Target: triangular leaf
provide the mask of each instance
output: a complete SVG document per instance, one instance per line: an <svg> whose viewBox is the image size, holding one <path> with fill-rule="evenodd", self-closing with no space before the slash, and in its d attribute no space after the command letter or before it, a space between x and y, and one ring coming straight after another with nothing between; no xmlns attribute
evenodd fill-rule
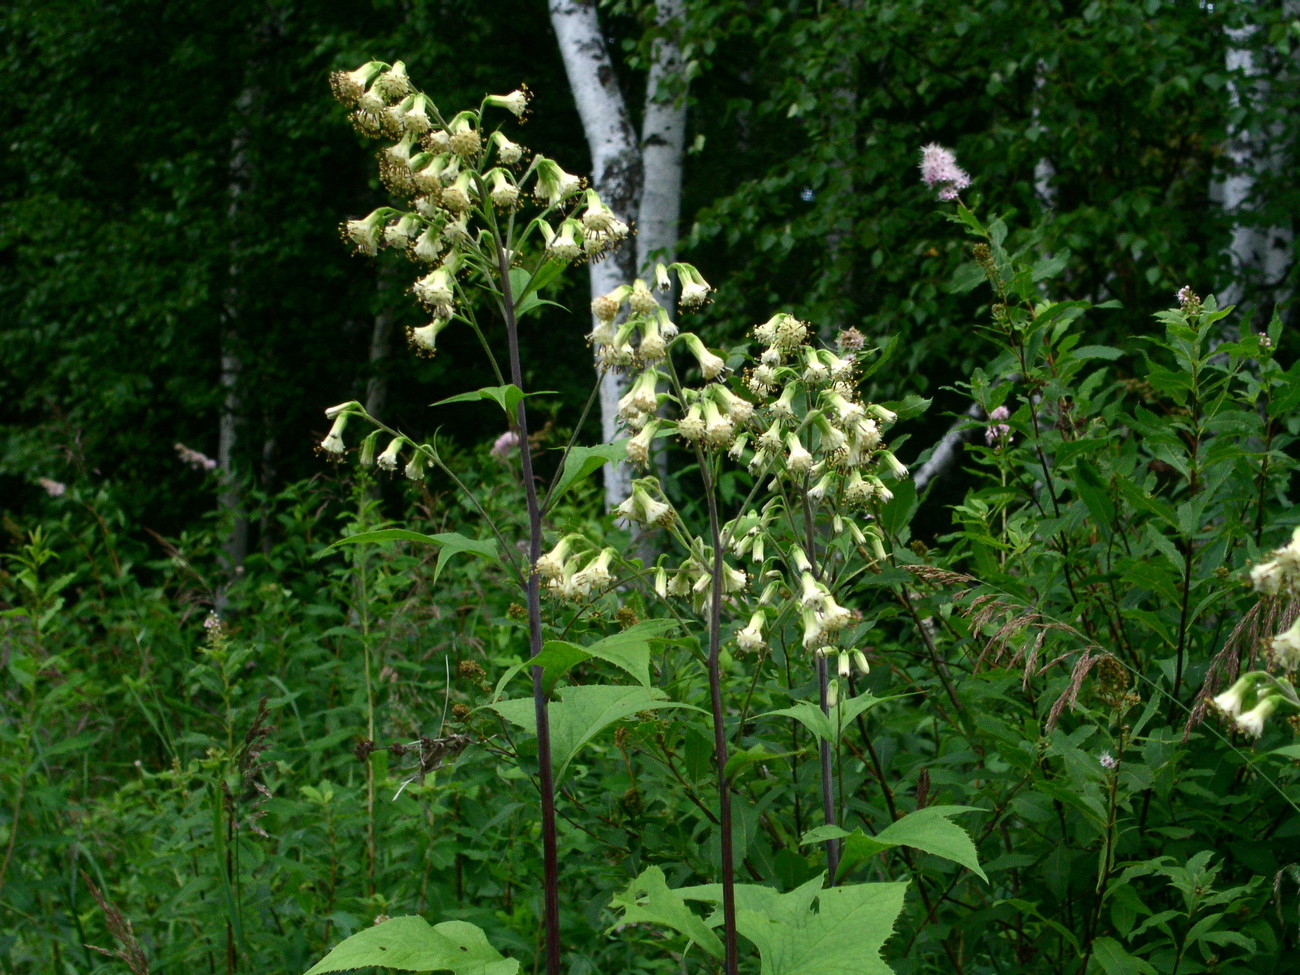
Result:
<svg viewBox="0 0 1300 975"><path fill-rule="evenodd" d="M762 911L741 907L738 895L737 930L759 949L762 975L892 975L892 969L881 959L880 950L893 931L894 924L903 907L906 882L853 885L816 891L821 881L817 879L790 893L779 896ZM819 908L814 913L810 907L814 894Z"/></svg>
<svg viewBox="0 0 1300 975"><path fill-rule="evenodd" d="M456 975L517 975L519 963L503 956L490 945L481 929L467 922L449 921L432 926L420 916L403 916L393 918L357 933L339 944L304 975L317 975L374 966L399 971L430 972L452 971Z"/></svg>
<svg viewBox="0 0 1300 975"><path fill-rule="evenodd" d="M576 446L569 449L565 457L560 477L546 499L546 505L548 509L576 483L588 477L607 463L621 461L626 455L626 445L630 437L616 442L589 447Z"/></svg>
<svg viewBox="0 0 1300 975"><path fill-rule="evenodd" d="M981 811L978 807L956 806L930 806L909 814L891 824L874 837L875 842L892 846L908 846L946 858L968 868L987 882L987 877L980 866L974 844L965 830L950 821L948 817L966 812Z"/></svg>
<svg viewBox="0 0 1300 975"><path fill-rule="evenodd" d="M722 944L703 919L691 912L678 892L668 888L663 872L658 866L651 866L641 873L626 890L612 899L610 907L622 910L622 924L629 924L646 922L663 926L678 932L717 958L721 958L724 953Z"/></svg>
<svg viewBox="0 0 1300 975"><path fill-rule="evenodd" d="M690 705L667 700L665 692L656 688L609 685L566 686L559 691L560 701L550 701L548 708L553 760L556 764L556 782L561 781L569 764L578 751L608 726L639 712L667 708L687 708L701 710ZM533 698L529 697L495 702L486 706L514 724L536 735L536 724Z"/></svg>
<svg viewBox="0 0 1300 975"><path fill-rule="evenodd" d="M850 699L838 701L830 710L829 715L823 712L820 706L811 702L801 701L791 707L764 713L758 717L784 716L793 718L801 723L818 738L835 743L844 727L858 715L888 698L877 698L868 692Z"/></svg>
<svg viewBox="0 0 1300 975"><path fill-rule="evenodd" d="M584 648L587 653L621 668L644 686L650 685L649 660L654 640L662 638L677 628L677 621L669 619L647 620L596 641Z"/></svg>
<svg viewBox="0 0 1300 975"><path fill-rule="evenodd" d="M483 400L495 401L503 410L508 418L513 419L517 405L526 397L550 394L556 391L544 390L534 391L526 394L512 383L499 386L485 387L443 399L430 405L435 407L460 402L471 402Z"/></svg>

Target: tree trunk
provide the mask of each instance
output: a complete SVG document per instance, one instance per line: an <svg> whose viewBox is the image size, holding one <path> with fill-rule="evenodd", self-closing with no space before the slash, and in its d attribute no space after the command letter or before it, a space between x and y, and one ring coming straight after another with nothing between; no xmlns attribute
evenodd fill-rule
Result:
<svg viewBox="0 0 1300 975"><path fill-rule="evenodd" d="M1229 45L1224 60L1231 78L1228 88L1230 110L1242 120L1230 130L1226 151L1229 171L1216 188L1219 204L1235 220L1227 252L1231 269L1231 279L1216 290L1219 305L1238 304L1249 297L1266 315L1273 303L1286 299L1284 283L1292 261L1293 229L1288 226L1267 226L1259 215L1263 202L1260 183L1268 177L1277 177L1285 164L1286 137L1284 124L1275 115L1273 121L1265 121L1264 114L1270 102L1271 86L1264 53L1258 50L1258 25L1249 23L1226 30Z"/></svg>
<svg viewBox="0 0 1300 975"><path fill-rule="evenodd" d="M581 0L551 0L550 16L592 158L592 185L619 219L638 226L637 245L620 249L589 267L592 298L645 274L656 260L671 259L680 215L681 171L685 118L685 90L681 80L680 49L674 38L681 21L683 0L658 0L657 19L666 35L654 42L642 138L638 144L601 29L595 4ZM626 373L608 371L599 376L602 437L608 442L618 437L617 404L629 384ZM605 504L611 510L630 495L633 472L629 464L608 465L605 474Z"/></svg>
<svg viewBox="0 0 1300 975"><path fill-rule="evenodd" d="M244 369L240 324L244 316L245 294L243 285L244 263L241 230L252 173L249 157L250 115L257 100L256 90L250 85L245 86L236 103L236 111L240 119L231 140L227 190L227 217L229 248L226 285L223 296L220 363L220 384L223 394L219 419L218 462L222 484L218 499L221 522L226 533L222 548L226 571L232 576L241 570L248 552L249 522L241 473L238 469L236 452L241 436L247 428L247 413L241 394Z"/></svg>

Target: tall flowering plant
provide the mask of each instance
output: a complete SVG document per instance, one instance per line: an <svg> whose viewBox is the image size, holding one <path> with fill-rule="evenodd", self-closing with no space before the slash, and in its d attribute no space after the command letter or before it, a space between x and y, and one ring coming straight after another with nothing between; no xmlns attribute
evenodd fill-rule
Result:
<svg viewBox="0 0 1300 975"><path fill-rule="evenodd" d="M885 971L879 952L902 905L905 883L842 883L863 858L842 859L836 750L848 723L879 702L870 694L851 694L851 675L869 670L861 642L868 625L848 599L858 577L883 569L890 557L876 518L908 471L887 446L896 411L861 398L857 378L876 364L857 332L844 333L834 349L821 347L808 323L779 312L749 332L750 343L721 354L683 326L681 316L708 301L712 290L698 269L684 262L657 266L651 280L630 280L592 302L589 341L599 369L624 371L631 377L618 408L627 436L609 444L565 447L549 490L538 484L519 337L522 319L542 305L541 294L566 265L602 257L631 232L591 189L549 157L528 152L495 124L525 115L530 95L523 89L449 116L413 85L401 63L372 62L331 80L359 132L384 140L378 170L396 202L343 225L343 237L361 254L400 250L416 267L412 293L430 318L407 336L416 354L433 355L443 330L466 327L476 335L496 384L452 398L492 400L508 412L512 428L492 452L519 461L528 512L528 537L522 547L491 519L483 500L469 496L489 537L388 530L345 539L351 543L399 538L477 554L500 563L524 595L529 651L479 710L536 741L543 863L543 951L549 975L563 971L557 829L558 787L578 750L634 714L671 713L686 721L702 710L709 718L718 844L716 887L673 890L659 865L647 866L611 904L627 922L651 923L733 975L742 968L742 937L766 959L819 948L858 970ZM823 825L798 841L822 844L826 875L782 896L763 884L738 884L732 804L736 734L758 720L800 724L816 743ZM456 920L430 926L414 917L389 920L337 946L312 972L395 963L398 950L412 967L462 968L489 960L504 973L519 966L495 953L479 930ZM333 424L319 450L340 459L357 443L360 462L420 480L435 470L460 487L465 484L436 448L346 402L326 411ZM603 534L552 531L556 503L577 481L618 460L643 471ZM782 669L796 687L808 672L815 699L762 715L750 712L754 680ZM652 461L657 448L694 458L700 504L679 512ZM938 828L955 834L956 859L978 871L970 841L957 826L932 816L913 830L899 823L892 846ZM610 662L631 684L576 684L568 673L576 659ZM581 620L623 618L624 631L583 645L571 642ZM630 557L626 531L660 535L657 562ZM657 684L683 653L688 677L668 689ZM532 696L508 698L511 677L527 670ZM630 603L662 607L652 620L636 621ZM676 286L680 296L676 316L657 297ZM696 914L687 901L716 905L708 915ZM723 491L739 471L749 487ZM688 674L699 674L701 709Z"/></svg>

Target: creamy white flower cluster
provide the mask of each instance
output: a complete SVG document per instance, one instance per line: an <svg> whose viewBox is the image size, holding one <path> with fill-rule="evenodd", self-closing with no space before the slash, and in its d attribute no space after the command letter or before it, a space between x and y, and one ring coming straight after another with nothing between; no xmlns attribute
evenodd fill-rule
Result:
<svg viewBox="0 0 1300 975"><path fill-rule="evenodd" d="M1214 698L1212 702L1215 708L1234 724L1236 728L1256 739L1261 736L1268 718L1281 706L1294 712L1300 710L1300 699L1290 683L1261 671L1253 671L1244 675L1227 690Z"/></svg>
<svg viewBox="0 0 1300 975"><path fill-rule="evenodd" d="M593 301L596 326L589 337L606 367L638 369L619 403L619 418L636 433L627 441L628 460L648 468L654 439L673 434L687 445L744 461L754 475L773 478L771 494L759 510L748 510L722 528L727 557L749 564L750 574L727 562L723 570L724 594L741 592L750 577L767 581L761 598L733 639L738 649L753 651L765 646L764 627L779 615L774 603L788 597L796 606L805 649L820 655L839 654L839 671L867 667L861 651L839 646L856 615L840 605L801 547L771 541L797 523L802 535L804 504L827 505L831 530L882 561L885 557L884 539L876 525L841 514L893 499L885 479L906 477L906 469L884 445L884 432L898 418L891 410L859 400L853 382L861 335L847 334L841 355L813 346L810 326L784 312L753 328L760 354L735 382L728 383L728 362L693 333L680 331L640 279ZM617 513L631 524L671 528L689 554L675 567L661 558L654 586L661 596L689 597L702 610L713 583L713 551L702 540L685 537L654 477L641 478ZM708 284L690 264L657 267L656 283L664 288L676 272L685 303L696 304L707 298ZM668 356L674 348L688 355L703 382L682 388ZM667 407L676 419L660 415ZM786 510L798 498L797 511Z"/></svg>
<svg viewBox="0 0 1300 975"><path fill-rule="evenodd" d="M584 601L609 588L615 580L611 566L618 554L611 546L597 549L578 532L563 537L556 546L537 560L535 569L547 590L568 601Z"/></svg>
<svg viewBox="0 0 1300 975"><path fill-rule="evenodd" d="M681 332L644 280L638 279L593 300L591 308L596 325L586 338L594 348L599 365L606 369L639 368L646 370L619 404L620 418L631 429L642 430L657 406L657 384L667 378L659 369L673 345L680 344L694 355L706 379L718 378L725 370L725 362L707 350L695 335ZM706 302L712 289L691 264L675 263L656 266L656 285L662 293L670 290L674 272L680 285L679 308L685 311L693 310Z"/></svg>
<svg viewBox="0 0 1300 975"><path fill-rule="evenodd" d="M1300 596L1300 528L1296 528L1288 544L1272 552L1267 560L1258 564L1251 569L1250 576L1252 584L1256 591L1271 596L1285 596L1293 598ZM1273 638L1270 645L1270 659L1274 666L1288 673L1300 670L1300 618L1287 629Z"/></svg>
<svg viewBox="0 0 1300 975"><path fill-rule="evenodd" d="M1281 706L1300 712L1300 700L1290 681L1262 671L1251 671L1242 676L1230 688L1213 699L1212 704L1240 730L1254 737L1261 736L1267 719ZM1249 573L1254 590L1268 596L1282 596L1293 598L1300 596L1300 528L1296 528L1288 544L1270 553L1269 558L1253 567ZM1296 619L1287 629L1273 637L1268 648L1268 658L1272 667L1289 675L1300 669L1300 619Z"/></svg>
<svg viewBox="0 0 1300 975"><path fill-rule="evenodd" d="M511 213L520 207L526 188L544 211L525 225L520 243L535 233L541 238L548 259L566 262L599 258L631 232L579 177L564 171L557 162L537 153L524 168L525 149L499 131L483 132L483 111L496 107L522 118L532 97L525 87L505 95L488 96L478 111L463 111L445 120L432 100L413 86L402 63L370 62L353 72L335 72L330 79L335 96L352 110L351 121L363 135L392 141L377 156L382 183L404 205L380 207L363 218L345 221L340 234L359 253L372 256L382 247L394 248L431 269L413 285L412 291L431 316L429 325L408 330L408 339L418 354L434 355L438 337L457 313L457 275L485 267L496 268L497 259L489 226L474 227L476 211ZM553 210L559 222L552 227Z"/></svg>
<svg viewBox="0 0 1300 975"><path fill-rule="evenodd" d="M1269 559L1253 567L1250 573L1251 583L1257 591L1269 595L1282 595L1295 596L1300 595L1300 528L1296 528L1293 533L1291 540L1287 545L1271 553Z"/></svg>

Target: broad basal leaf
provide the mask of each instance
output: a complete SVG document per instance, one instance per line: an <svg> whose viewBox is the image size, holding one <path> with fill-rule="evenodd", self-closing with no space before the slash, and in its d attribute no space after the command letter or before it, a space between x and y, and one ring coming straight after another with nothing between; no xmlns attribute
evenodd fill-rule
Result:
<svg viewBox="0 0 1300 975"><path fill-rule="evenodd" d="M464 921L448 921L431 926L420 916L403 916L393 918L357 933L336 946L327 956L311 968L305 975L319 975L373 966L392 970L415 972L451 972L455 975L517 975L519 963L503 956L490 945L481 929Z"/></svg>

